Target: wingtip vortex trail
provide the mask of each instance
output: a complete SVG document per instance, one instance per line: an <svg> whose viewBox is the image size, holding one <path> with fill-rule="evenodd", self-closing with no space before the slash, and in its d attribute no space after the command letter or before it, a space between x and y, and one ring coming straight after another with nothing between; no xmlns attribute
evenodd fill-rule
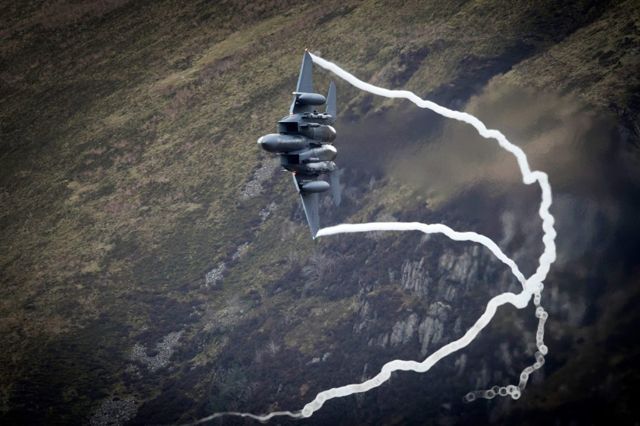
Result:
<svg viewBox="0 0 640 426"><path fill-rule="evenodd" d="M485 246L499 259L509 267L513 275L522 285L522 291L517 294L506 292L493 297L487 304L483 313L461 338L448 343L431 354L421 362L416 361L392 360L385 364L375 376L361 383L350 384L322 391L299 412L273 412L261 416L248 413L216 413L206 419L212 419L220 415L235 415L265 421L277 416L288 416L294 418L310 417L329 400L368 391L381 385L388 380L393 371L404 370L425 373L440 360L469 345L490 322L501 305L510 304L520 309L526 307L533 297L538 323L536 338L536 362L522 370L518 385L496 386L490 389L470 392L463 398L467 403L481 398L491 399L497 396L509 396L513 399L519 399L530 375L542 366L548 349L543 340L545 323L549 315L540 304L545 279L556 257L555 239L557 235L554 226L555 221L550 211L552 203L552 193L547 174L541 171L532 171L523 150L509 141L500 131L488 128L476 117L468 113L449 109L428 100L422 99L410 91L385 89L360 80L334 63L308 52L315 64L346 81L355 87L373 94L389 98L404 98L423 108L428 109L442 116L469 124L485 139L494 139L500 147L511 153L515 158L525 184L530 185L537 182L541 189L541 199L539 213L542 223L544 251L539 258L539 264L534 274L527 278L521 273L516 263L501 251L497 244L487 237L477 233L456 231L443 224L427 224L416 222L386 222L355 224L342 224L320 229L313 238L346 233L380 231L418 231L426 233L439 233L457 241L471 241Z"/></svg>

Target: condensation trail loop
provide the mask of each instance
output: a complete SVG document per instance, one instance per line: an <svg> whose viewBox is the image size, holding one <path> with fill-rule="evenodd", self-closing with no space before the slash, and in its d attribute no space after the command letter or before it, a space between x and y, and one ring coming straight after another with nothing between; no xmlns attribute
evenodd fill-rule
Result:
<svg viewBox="0 0 640 426"><path fill-rule="evenodd" d="M509 396L514 399L519 399L530 374L544 364L544 355L549 351L543 342L544 326L549 314L540 305L543 283L556 256L554 219L549 210L552 203L552 194L547 174L541 171L532 171L523 150L510 142L500 131L489 129L476 117L465 112L455 111L419 97L410 91L385 89L363 81L334 64L316 55L310 54L315 64L331 72L357 88L373 94L389 98L401 98L409 100L421 108L428 109L442 116L469 124L484 138L493 139L504 149L515 157L524 183L528 185L538 182L541 190L541 201L538 213L542 221L544 251L539 258L538 267L532 276L525 278L514 261L504 254L495 242L483 235L472 232L462 232L456 231L443 224L427 224L415 222L387 222L338 225L321 229L317 233L317 237L346 233L380 231L419 231L427 234L440 233L453 240L475 242L488 248L497 258L508 266L515 277L524 287L519 294L507 292L493 297L487 304L484 312L467 332L462 337L441 347L422 361L394 360L385 364L375 376L361 383L350 384L325 390L319 393L299 411L274 412L263 415L231 412L217 413L199 420L195 424L201 423L226 415L248 417L261 421L267 421L276 416L288 416L294 418L309 417L323 406L326 401L368 391L386 382L394 371L410 371L425 373L439 361L470 344L490 322L501 305L510 304L521 309L527 306L533 295L538 323L536 338L536 362L522 370L519 385L495 386L490 389L470 392L464 397L468 402L481 398L491 399L497 396Z"/></svg>

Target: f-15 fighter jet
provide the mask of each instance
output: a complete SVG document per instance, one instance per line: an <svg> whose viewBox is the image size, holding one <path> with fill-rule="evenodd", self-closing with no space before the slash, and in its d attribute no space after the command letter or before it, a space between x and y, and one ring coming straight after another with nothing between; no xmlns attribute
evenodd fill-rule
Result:
<svg viewBox="0 0 640 426"><path fill-rule="evenodd" d="M334 82L330 83L327 97L313 92L312 75L312 59L309 53L305 51L295 92L288 116L278 121L278 133L265 135L258 139L258 144L266 151L279 154L282 167L292 173L295 186L300 196L313 239L319 228L319 193L332 189L334 202L337 206L340 202L340 197L337 167L333 161L337 154L337 149L330 143L336 139L336 131L331 125L335 123L336 109L336 90ZM331 184L320 178L324 173L330 176ZM324 112L318 112L315 108L327 104Z"/></svg>

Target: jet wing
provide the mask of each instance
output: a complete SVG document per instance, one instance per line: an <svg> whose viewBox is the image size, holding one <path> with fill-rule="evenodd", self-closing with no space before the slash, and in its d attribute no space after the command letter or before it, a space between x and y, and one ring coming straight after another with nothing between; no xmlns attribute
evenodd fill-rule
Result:
<svg viewBox="0 0 640 426"><path fill-rule="evenodd" d="M301 198L304 211L312 236L314 239L319 229L319 193L306 193L301 190L297 175L293 174L294 183Z"/></svg>
<svg viewBox="0 0 640 426"><path fill-rule="evenodd" d="M331 116L332 120L331 124L333 124L337 118L336 95L336 88L335 83L331 80L327 96L327 100L325 112Z"/></svg>
<svg viewBox="0 0 640 426"><path fill-rule="evenodd" d="M335 207L340 206L341 200L342 188L340 184L340 179L345 170L340 169L336 169L330 173L330 177L332 197Z"/></svg>
<svg viewBox="0 0 640 426"><path fill-rule="evenodd" d="M305 51L296 88L296 92L300 92L313 93L313 89L312 70L313 62L311 57L309 53Z"/></svg>

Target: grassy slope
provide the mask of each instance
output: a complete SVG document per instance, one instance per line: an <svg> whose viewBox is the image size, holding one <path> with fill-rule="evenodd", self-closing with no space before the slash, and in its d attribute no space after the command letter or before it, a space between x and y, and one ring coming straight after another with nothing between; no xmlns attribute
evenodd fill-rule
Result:
<svg viewBox="0 0 640 426"><path fill-rule="evenodd" d="M172 2L92 3L95 7L74 13L73 5L55 8L42 4L1 6L2 32L0 76L1 113L0 226L0 337L12 351L0 354L0 382L3 411L15 409L68 420L85 416L98 398L120 387L127 350L140 338L150 344L166 333L190 324L184 340L195 342L209 312L219 312L236 299L259 294L260 304L234 320L245 324L260 323L265 336L278 327L262 317L274 309L291 310L299 325L285 338L291 349L309 353L317 317L303 314L323 302L334 322L349 314L349 299L303 298L298 309L290 309L290 294L271 294L270 285L287 279L283 253L294 253L298 260L316 250L299 220L282 223L297 206L286 179L275 179L267 194L243 202L238 195L262 158L253 141L270 130L283 112L303 47L315 49L366 79L382 84L401 85L457 106L493 76L520 62L513 74L515 81L540 87L562 85L567 74L579 79L587 101L607 105L595 92L629 105L629 84L638 50L609 47L611 41L597 38L614 21L620 34L629 31L619 22L637 22L636 10L629 1L602 15L604 7L578 3L571 5L533 5L527 2L504 9L500 2L450 2L445 9L437 2L394 5L385 2L340 2L328 6L302 2L291 9L285 2L250 4L193 2L183 5ZM212 291L202 286L204 273L233 254L239 243L252 241L241 267L229 269L222 288ZM43 414L42 407L24 407L23 389L38 393L23 382L53 388L52 405L74 400L77 405ZM211 358L192 353L183 360L211 368L220 351L218 334L206 342ZM78 366L51 374L48 366L56 363L58 349L62 357L79 354ZM279 206L263 226L256 213L274 198ZM381 188L380 204L400 205L411 202ZM549 56L561 61L558 72L547 73ZM357 95L344 109L357 112L363 96ZM193 389L192 398L202 398L206 380ZM287 226L298 233L285 241L280 237ZM626 53L614 64L607 50ZM71 370L82 378L69 384ZM95 365L102 365L106 372L96 373ZM100 390L87 396L97 382ZM565 84L564 90L575 90L575 85ZM406 63L420 63L414 70Z"/></svg>

